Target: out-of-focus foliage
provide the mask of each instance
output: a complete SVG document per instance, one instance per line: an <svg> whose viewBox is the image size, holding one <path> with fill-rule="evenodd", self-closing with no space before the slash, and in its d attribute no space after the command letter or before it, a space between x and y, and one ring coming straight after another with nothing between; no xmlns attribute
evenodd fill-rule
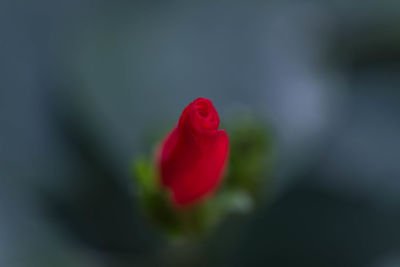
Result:
<svg viewBox="0 0 400 267"><path fill-rule="evenodd" d="M231 141L230 160L229 169L226 186L232 188L237 188L237 190L242 190L255 197L259 198L266 194L266 186L270 184L270 174L273 160L275 159L272 136L271 130L263 122L250 118L243 118L232 123L229 129L229 133Z"/></svg>

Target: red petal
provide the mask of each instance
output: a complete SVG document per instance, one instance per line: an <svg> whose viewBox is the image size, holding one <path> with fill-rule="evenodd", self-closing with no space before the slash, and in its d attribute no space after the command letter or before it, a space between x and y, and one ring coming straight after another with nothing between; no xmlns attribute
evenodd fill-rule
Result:
<svg viewBox="0 0 400 267"><path fill-rule="evenodd" d="M201 98L191 103L183 112L177 127L168 135L161 147L159 162L162 184L170 190L171 190L174 202L179 205L185 205L190 204L201 199L214 191L222 179L228 156L229 146L229 140L226 132L222 130L218 130L219 118L217 113L210 100Z"/></svg>

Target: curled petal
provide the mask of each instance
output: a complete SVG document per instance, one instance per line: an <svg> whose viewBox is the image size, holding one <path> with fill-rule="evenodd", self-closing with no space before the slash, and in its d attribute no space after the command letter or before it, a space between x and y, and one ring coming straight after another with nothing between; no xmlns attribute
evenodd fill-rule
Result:
<svg viewBox="0 0 400 267"><path fill-rule="evenodd" d="M225 130L218 130L220 120L216 110L210 100L203 98L198 98L187 107L184 110L177 126L166 138L161 147L158 161L162 185L171 191L175 203L181 206L193 203L200 200L214 191L217 187L222 179L227 161L229 149L229 140Z"/></svg>

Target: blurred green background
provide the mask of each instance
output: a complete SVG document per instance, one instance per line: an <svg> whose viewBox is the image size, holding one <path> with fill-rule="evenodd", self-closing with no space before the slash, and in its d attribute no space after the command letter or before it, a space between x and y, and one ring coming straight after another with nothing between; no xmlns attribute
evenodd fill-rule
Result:
<svg viewBox="0 0 400 267"><path fill-rule="evenodd" d="M142 216L135 202L135 186L130 181L132 158L148 152L149 134L173 126L185 105L200 96L212 99L223 121L233 120L237 114L251 113L264 120L274 132L276 155L270 198L241 223L240 230L231 231L232 221L222 224L198 266L339 266L396 267L400 265L400 2L387 0L377 1L336 0L332 1L212 1L40 0L36 1L0 0L0 267L163 266L164 241Z"/></svg>

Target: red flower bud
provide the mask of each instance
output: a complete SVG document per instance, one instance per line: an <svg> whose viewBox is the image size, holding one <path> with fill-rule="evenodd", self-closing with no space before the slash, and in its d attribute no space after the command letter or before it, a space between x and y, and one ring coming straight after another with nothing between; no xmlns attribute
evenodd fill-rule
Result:
<svg viewBox="0 0 400 267"><path fill-rule="evenodd" d="M205 98L199 98L187 106L184 110L177 125L165 139L161 145L158 155L158 164L162 185L172 193L174 203L180 206L191 204L200 200L214 191L222 179L227 161L229 148L229 140L225 130L218 130L220 119L211 101Z"/></svg>

